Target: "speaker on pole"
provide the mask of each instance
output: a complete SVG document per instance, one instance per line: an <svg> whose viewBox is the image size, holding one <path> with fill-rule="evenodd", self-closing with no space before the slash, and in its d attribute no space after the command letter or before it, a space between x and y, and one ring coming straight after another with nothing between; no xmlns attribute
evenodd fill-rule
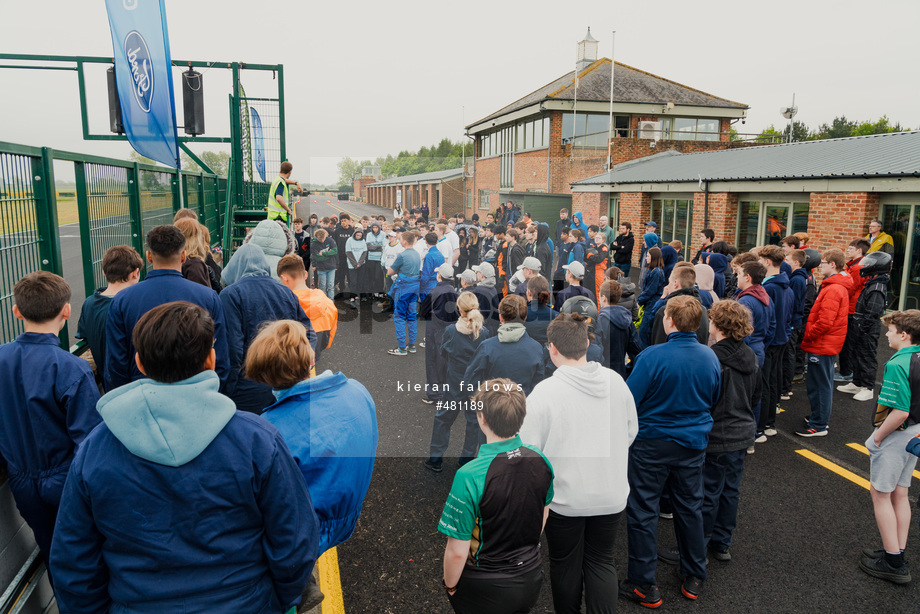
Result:
<svg viewBox="0 0 920 614"><path fill-rule="evenodd" d="M205 124L203 98L203 76L190 67L189 70L183 73L183 95L184 117L184 129L185 133L193 136L205 134Z"/></svg>
<svg viewBox="0 0 920 614"><path fill-rule="evenodd" d="M108 103L110 127L110 131L117 134L124 134L124 130L120 102L118 95L116 84L114 67L108 67L106 77L107 81Z"/></svg>

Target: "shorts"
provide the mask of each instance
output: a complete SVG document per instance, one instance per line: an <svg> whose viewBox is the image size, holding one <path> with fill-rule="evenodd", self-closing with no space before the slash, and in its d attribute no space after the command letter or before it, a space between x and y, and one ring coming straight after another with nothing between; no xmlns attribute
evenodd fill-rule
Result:
<svg viewBox="0 0 920 614"><path fill-rule="evenodd" d="M889 493L894 491L897 486L909 488L918 457L906 451L905 447L910 439L920 433L920 424L916 424L902 431L896 431L884 439L880 447L875 445L874 440L875 430L865 443L870 455L870 483L875 490L882 493Z"/></svg>

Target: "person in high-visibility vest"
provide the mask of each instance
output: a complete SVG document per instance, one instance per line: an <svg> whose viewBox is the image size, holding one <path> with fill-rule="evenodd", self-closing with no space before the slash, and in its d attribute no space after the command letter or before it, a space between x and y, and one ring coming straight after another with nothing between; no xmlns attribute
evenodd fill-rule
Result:
<svg viewBox="0 0 920 614"><path fill-rule="evenodd" d="M279 176L275 178L270 187L267 205L268 219L279 219L287 223L289 214L294 215L293 211L289 202L289 185L295 185L302 191L299 182L289 180L294 166L289 162L286 161L281 164Z"/></svg>

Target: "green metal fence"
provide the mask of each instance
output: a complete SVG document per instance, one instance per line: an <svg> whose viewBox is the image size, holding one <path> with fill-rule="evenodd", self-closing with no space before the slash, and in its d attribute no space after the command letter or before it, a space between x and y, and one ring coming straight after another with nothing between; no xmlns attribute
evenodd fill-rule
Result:
<svg viewBox="0 0 920 614"><path fill-rule="evenodd" d="M90 296L96 288L106 285L100 265L105 251L115 245L131 245L143 255L145 234L154 226L171 223L174 214L183 204L196 212L210 233L212 246L219 246L224 233L223 224L227 207L227 178L203 173L177 173L169 169L110 158L0 142L0 343L11 341L22 331L22 324L13 316L13 286L23 275L40 269L63 275L58 207L75 208L80 232L80 257L86 295ZM75 186L75 199L58 199L54 184L54 161L72 162ZM61 332L62 346L67 347L67 327Z"/></svg>

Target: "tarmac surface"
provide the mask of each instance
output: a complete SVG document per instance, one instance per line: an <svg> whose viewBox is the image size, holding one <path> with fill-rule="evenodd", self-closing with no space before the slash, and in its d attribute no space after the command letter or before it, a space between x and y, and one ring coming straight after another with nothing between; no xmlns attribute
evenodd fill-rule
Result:
<svg viewBox="0 0 920 614"><path fill-rule="evenodd" d="M857 563L863 547L881 548L867 486L853 482L868 479L868 455L849 445L862 446L870 434L874 402L856 402L850 395L836 392L828 437L804 439L792 434L810 410L804 384L795 384L792 400L782 402L777 422L778 435L757 446L755 454L747 457L739 516L730 563L711 562L700 599L694 603L681 596L677 568L659 563L658 578L666 610L676 612L835 612L920 612L920 551L915 514L906 554L908 562L917 561L915 582L901 587L864 575ZM393 324L389 313L375 313L369 302L356 311L340 304L340 323L333 347L324 352L318 370L340 371L365 385L376 402L380 439L374 475L358 527L350 540L337 548L346 613L445 614L452 611L440 584L445 537L437 532L437 524L457 467L463 420L456 421L443 473L435 474L422 467L429 446L434 406L422 403L423 392L405 390L407 384L425 384L424 350L401 358L385 352L396 345ZM298 208L297 213L306 220L312 211L321 217L344 211L358 215L382 213L392 220L392 210L320 196L310 196ZM82 276L79 264L79 244L74 232L62 226L62 245L68 280L74 289L74 308L82 303ZM544 540L544 582L534 613L553 612ZM621 579L625 577L627 560L625 518L618 534L616 558ZM672 520L659 522L659 545L675 545ZM644 608L620 599L620 612L638 612ZM891 353L881 338L879 380L884 362ZM424 322L419 323L419 341L424 340ZM75 332L77 309L69 332Z"/></svg>
<svg viewBox="0 0 920 614"><path fill-rule="evenodd" d="M816 455L857 480L868 479L869 456L847 444L863 445L870 434L874 402L856 402L851 395L836 392L828 437L805 439L792 434L810 410L804 383L794 385L792 400L782 402L777 422L778 435L756 446L756 453L747 457L739 516L730 563L711 562L700 600L694 603L681 596L677 568L660 563L657 574L666 611L678 612L920 612L920 575L910 585L898 586L867 576L857 566L862 548L881 548L868 489L804 456L802 451ZM437 532L437 524L457 467L463 420L456 421L443 473L435 474L422 467L428 451L434 407L421 402L423 392L399 391L399 382L425 383L424 350L401 358L385 352L396 345L392 322L365 304L360 312L344 309L335 344L324 353L318 369L340 371L366 385L376 402L380 439L374 476L357 529L350 540L338 548L345 611L351 613L448 613L452 611L440 585L445 537ZM914 574L920 574L920 548L915 514L906 552L907 561L918 561ZM534 613L552 612L548 560L544 564L545 579ZM625 518L617 540L616 557L621 580L625 576L627 560ZM674 546L673 521L661 520L659 545ZM363 214L380 209L355 203L334 203L352 212ZM878 383L884 362L891 354L881 337ZM621 613L645 610L636 604L620 599ZM322 202L310 207L321 216L327 214ZM423 339L424 323L419 323L419 340Z"/></svg>

